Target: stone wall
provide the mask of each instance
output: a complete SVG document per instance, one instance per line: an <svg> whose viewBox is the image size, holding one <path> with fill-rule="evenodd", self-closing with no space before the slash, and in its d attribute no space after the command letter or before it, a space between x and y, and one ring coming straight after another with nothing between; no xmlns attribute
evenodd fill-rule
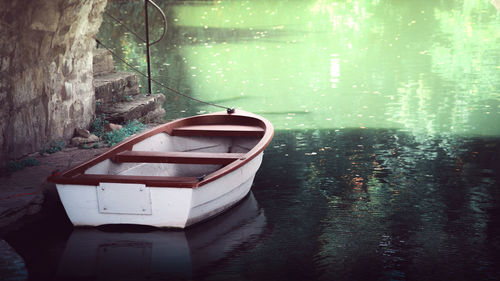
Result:
<svg viewBox="0 0 500 281"><path fill-rule="evenodd" d="M12 0L8 1L0 1L0 162L4 163L9 159L15 159L37 150L55 140L68 140L72 135L75 127L87 127L93 118L95 105L93 88L92 61L92 51L95 47L94 39L102 20L102 13L108 0Z"/></svg>

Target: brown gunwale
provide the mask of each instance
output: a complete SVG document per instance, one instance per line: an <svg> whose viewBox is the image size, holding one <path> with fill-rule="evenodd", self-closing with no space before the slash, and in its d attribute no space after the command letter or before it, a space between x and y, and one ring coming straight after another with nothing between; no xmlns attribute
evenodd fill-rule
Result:
<svg viewBox="0 0 500 281"><path fill-rule="evenodd" d="M188 126L184 126L172 129L172 134L176 136L195 136L201 134L205 136L224 136L247 137L263 137L264 133L264 129L258 126L238 125L192 125Z"/></svg>
<svg viewBox="0 0 500 281"><path fill-rule="evenodd" d="M174 186L180 188L189 188L198 183L200 181L194 177L178 177L146 176L128 175L88 174L79 174L74 177L70 178L62 177L58 183L63 184L75 184L75 180L79 185L87 185L98 186L101 182L122 183L139 183L143 184L147 186L156 187L162 187L168 184L168 186Z"/></svg>
<svg viewBox="0 0 500 281"><path fill-rule="evenodd" d="M112 161L118 163L167 163L190 164L207 164L226 165L234 161L245 157L245 153L220 153L198 152L170 152L148 151L124 151L117 154L111 158Z"/></svg>
<svg viewBox="0 0 500 281"><path fill-rule="evenodd" d="M142 183L148 186L163 187L186 188L195 188L200 187L221 177L241 167L250 161L262 152L270 142L274 134L274 130L272 124L267 120L257 115L245 111L237 110L237 112L230 114L223 112L201 115L180 119L158 126L148 131L132 137L118 144L101 155L86 162L61 173L60 175L49 177L50 182L62 184L95 185L99 182L134 183ZM199 180L193 181L192 179L179 181L169 177L147 176L100 175L85 174L85 171L98 163L114 157L119 153L132 150L133 145L147 138L159 133L166 133L174 136L179 134L181 128L199 126L202 125L214 126L223 125L228 125L253 127L254 136L259 132L260 141L249 151L237 159ZM224 131L219 130L216 135L236 136L244 136L235 131L228 130ZM204 130L190 130L189 136L193 136L197 135L204 136L208 136Z"/></svg>

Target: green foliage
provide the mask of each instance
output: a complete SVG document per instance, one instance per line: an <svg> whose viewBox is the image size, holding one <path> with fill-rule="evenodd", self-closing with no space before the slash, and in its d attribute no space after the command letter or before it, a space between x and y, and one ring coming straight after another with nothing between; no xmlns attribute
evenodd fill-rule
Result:
<svg viewBox="0 0 500 281"><path fill-rule="evenodd" d="M65 148L66 144L64 141L53 141L52 143L48 145L44 145L39 151L40 155L48 154L52 154L59 151L63 150Z"/></svg>
<svg viewBox="0 0 500 281"><path fill-rule="evenodd" d="M109 132L108 132L103 136L103 140L111 146L112 146L120 142L126 138L132 135L145 129L146 126L138 121L137 120L133 120L125 125L120 129Z"/></svg>
<svg viewBox="0 0 500 281"><path fill-rule="evenodd" d="M100 115L98 116L97 116L93 122L92 122L90 130L92 133L102 139L106 132L105 130L106 126L110 123L106 120L105 119L105 115Z"/></svg>
<svg viewBox="0 0 500 281"><path fill-rule="evenodd" d="M138 132L143 130L146 126L138 121L134 120L130 122L125 125L120 129L108 132L106 132L106 128L109 123L106 119L104 115L100 115L92 122L91 127L91 132L102 140L109 145L112 146L118 143L128 137ZM81 146L81 148L88 149L98 147L98 145L97 144L90 146Z"/></svg>
<svg viewBox="0 0 500 281"><path fill-rule="evenodd" d="M13 172L21 170L25 168L25 167L36 166L40 165L39 161L31 157L30 157L16 161L14 161L12 160L7 163L6 168L7 172Z"/></svg>

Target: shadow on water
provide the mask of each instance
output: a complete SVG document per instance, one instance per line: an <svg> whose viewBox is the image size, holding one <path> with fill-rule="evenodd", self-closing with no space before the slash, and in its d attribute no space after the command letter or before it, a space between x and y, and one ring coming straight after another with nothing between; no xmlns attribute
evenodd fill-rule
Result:
<svg viewBox="0 0 500 281"><path fill-rule="evenodd" d="M68 237L72 231L73 227L66 215L64 208L61 203L56 197L55 190L44 193L46 198L43 204L41 212L34 217L19 228L8 234L3 237L18 253L24 261L28 272L29 280L52 280L54 276Z"/></svg>
<svg viewBox="0 0 500 281"><path fill-rule="evenodd" d="M137 280L189 279L230 280L490 280L500 277L500 164L500 138L462 138L449 136L421 138L396 130L344 129L337 130L277 131L274 140L265 152L264 161L255 179L251 194L244 202L220 217L184 231L167 231L144 228L122 228L72 229L61 208L52 211L45 219L9 235L6 239L25 260L32 280L77 280L126 279L132 276Z"/></svg>
<svg viewBox="0 0 500 281"><path fill-rule="evenodd" d="M269 229L266 225L266 218L263 210L259 206L251 192L244 200L220 216L185 230L161 230L153 227L134 225L108 225L95 228L76 228L57 237L60 242L66 241L64 247L57 247L57 255L50 256L51 264L43 263L43 257L35 256L34 249L40 247L28 247L19 241L16 235L11 235L10 241L27 261L30 280L145 280L188 279L195 278L223 266L226 260L236 253L246 252L262 239ZM52 244L49 249L43 249L43 253L56 250ZM31 263L32 258L37 262Z"/></svg>
<svg viewBox="0 0 500 281"><path fill-rule="evenodd" d="M499 278L500 253L500 192L498 188L500 169L500 143L498 138L474 139L453 137L429 138L422 142L412 135L394 130L322 130L279 132L273 142L273 149L266 154L267 160L261 168L267 174L256 178L254 193L265 209L270 224L275 224L274 235L281 238L269 242L264 252L273 254L265 261L252 260L246 263L264 265L268 280L284 278L303 280L485 280Z"/></svg>
<svg viewBox="0 0 500 281"><path fill-rule="evenodd" d="M55 280L152 280L162 280L174 278L187 279L205 275L209 272L223 266L224 262L235 252L244 252L262 239L266 229L266 218L263 211L258 205L252 193L242 202L219 217L184 231L164 231L156 229L127 226L113 226L97 229L75 229L70 236L57 271Z"/></svg>

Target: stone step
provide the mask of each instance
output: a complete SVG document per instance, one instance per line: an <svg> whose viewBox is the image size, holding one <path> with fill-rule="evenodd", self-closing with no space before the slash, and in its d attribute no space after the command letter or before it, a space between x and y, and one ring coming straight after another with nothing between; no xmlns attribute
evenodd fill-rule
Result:
<svg viewBox="0 0 500 281"><path fill-rule="evenodd" d="M134 73L115 71L113 58L110 52L104 49L94 49L93 64L95 97L96 101L96 115L102 115L109 122L122 124L136 119L147 123L160 121L165 114L165 110L161 107L166 98L161 94L157 94L149 96L141 95L139 91L139 81L138 76Z"/></svg>
<svg viewBox="0 0 500 281"><path fill-rule="evenodd" d="M133 73L123 72L110 72L106 73L103 73L99 75L94 75L94 81L95 95L97 107L101 106L106 107L115 103L120 102L128 101L134 96L139 94L139 83L138 76Z"/></svg>
<svg viewBox="0 0 500 281"><path fill-rule="evenodd" d="M129 100L115 103L110 106L101 108L95 112L99 115L104 114L106 120L113 123L123 124L129 121L136 120L151 122L160 121L159 119L165 115L165 112L162 105L165 100L165 96L162 94L153 94L149 96L143 95L135 95Z"/></svg>
<svg viewBox="0 0 500 281"><path fill-rule="evenodd" d="M101 49L97 48L93 50L93 72L94 76L110 72L111 72L115 71L113 58L111 53L105 49Z"/></svg>

